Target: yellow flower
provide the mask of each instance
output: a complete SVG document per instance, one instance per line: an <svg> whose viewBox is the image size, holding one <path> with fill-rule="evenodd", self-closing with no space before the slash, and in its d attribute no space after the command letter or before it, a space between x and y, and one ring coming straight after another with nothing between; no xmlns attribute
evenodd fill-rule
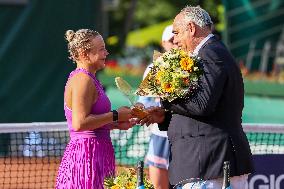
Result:
<svg viewBox="0 0 284 189"><path fill-rule="evenodd" d="M159 70L156 75L156 80L158 84L160 83L161 79L162 75L163 77L164 72L160 70Z"/></svg>
<svg viewBox="0 0 284 189"><path fill-rule="evenodd" d="M184 58L183 57L180 61L181 68L184 70L186 70L190 72L192 71L192 68L194 63L193 59L192 59L188 57Z"/></svg>
<svg viewBox="0 0 284 189"><path fill-rule="evenodd" d="M163 83L162 87L163 89L163 91L170 93L172 93L174 90L174 88L172 84L168 83Z"/></svg>
<svg viewBox="0 0 284 189"><path fill-rule="evenodd" d="M185 51L181 50L180 49L180 54L182 58L187 56L187 53Z"/></svg>
<svg viewBox="0 0 284 189"><path fill-rule="evenodd" d="M110 188L112 189L120 189L120 186L119 185L115 185Z"/></svg>
<svg viewBox="0 0 284 189"><path fill-rule="evenodd" d="M129 181L126 185L126 189L129 189L134 188L134 184L130 182Z"/></svg>

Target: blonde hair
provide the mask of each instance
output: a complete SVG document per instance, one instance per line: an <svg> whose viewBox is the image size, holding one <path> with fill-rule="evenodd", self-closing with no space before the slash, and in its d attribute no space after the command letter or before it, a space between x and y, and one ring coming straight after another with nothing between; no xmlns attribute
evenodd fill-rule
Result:
<svg viewBox="0 0 284 189"><path fill-rule="evenodd" d="M92 48L91 43L92 38L93 38L100 35L98 32L88 29L80 29L75 32L72 30L67 30L65 34L65 38L68 42L68 50L70 54L70 56L69 58L74 61L75 61L78 59L80 50L81 51L85 51L88 50Z"/></svg>

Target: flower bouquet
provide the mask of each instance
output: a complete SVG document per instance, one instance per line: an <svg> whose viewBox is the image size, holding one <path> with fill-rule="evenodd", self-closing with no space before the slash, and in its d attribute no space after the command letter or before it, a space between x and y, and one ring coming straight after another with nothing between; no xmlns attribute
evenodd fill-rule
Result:
<svg viewBox="0 0 284 189"><path fill-rule="evenodd" d="M146 96L159 97L167 100L170 102L178 98L185 98L191 96L198 87L198 83L199 79L203 73L201 61L199 57L192 55L188 54L184 51L177 49L172 49L162 54L160 53L154 52L153 60L153 66L145 78L140 85L138 89L135 93L141 96Z"/></svg>
<svg viewBox="0 0 284 189"><path fill-rule="evenodd" d="M136 173L135 169L131 168L130 168L122 171L118 176L114 177L110 177L105 179L104 182L104 187L107 189L136 189L137 179ZM145 189L154 189L154 187L146 177L145 175L144 177L144 181Z"/></svg>

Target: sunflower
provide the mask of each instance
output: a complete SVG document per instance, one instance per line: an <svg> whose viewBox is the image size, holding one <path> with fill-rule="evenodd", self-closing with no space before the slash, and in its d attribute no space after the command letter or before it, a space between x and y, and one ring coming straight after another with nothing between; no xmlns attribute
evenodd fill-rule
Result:
<svg viewBox="0 0 284 189"><path fill-rule="evenodd" d="M190 72L192 71L192 68L194 64L194 60L188 57L184 57L186 58L182 58L180 61L181 68L184 70L186 70Z"/></svg>
<svg viewBox="0 0 284 189"><path fill-rule="evenodd" d="M168 93L172 93L174 90L174 86L172 84L168 83L163 83L162 88L164 89L162 90Z"/></svg>

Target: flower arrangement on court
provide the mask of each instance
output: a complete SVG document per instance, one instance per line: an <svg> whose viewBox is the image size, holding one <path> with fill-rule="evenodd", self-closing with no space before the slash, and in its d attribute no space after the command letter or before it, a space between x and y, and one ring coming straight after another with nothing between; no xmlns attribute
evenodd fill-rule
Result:
<svg viewBox="0 0 284 189"><path fill-rule="evenodd" d="M141 96L156 96L160 97L169 101L173 101L177 98L184 98L191 95L198 87L198 82L203 72L201 63L201 59L197 56L191 55L182 50L176 49L172 49L164 53L154 53L153 66L145 78L140 85L136 93Z"/></svg>
<svg viewBox="0 0 284 189"><path fill-rule="evenodd" d="M120 174L115 177L110 177L105 179L104 182L104 187L107 189L136 189L137 179L136 173L135 169L131 168L127 169L122 170ZM154 187L146 177L144 174L144 181L145 189L154 189Z"/></svg>

